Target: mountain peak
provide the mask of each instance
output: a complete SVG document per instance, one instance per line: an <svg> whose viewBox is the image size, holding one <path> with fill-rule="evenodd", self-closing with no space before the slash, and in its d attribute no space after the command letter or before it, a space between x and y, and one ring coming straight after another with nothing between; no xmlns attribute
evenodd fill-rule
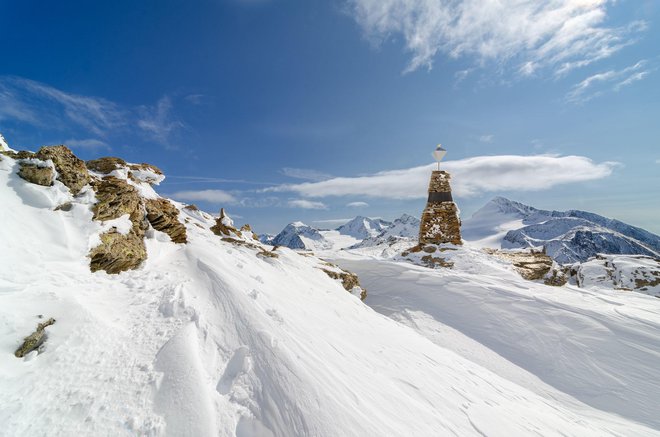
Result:
<svg viewBox="0 0 660 437"><path fill-rule="evenodd" d="M360 240L375 236L388 226L392 223L390 223L379 219L374 219L362 216L358 216L336 229L340 233L344 235L348 235Z"/></svg>

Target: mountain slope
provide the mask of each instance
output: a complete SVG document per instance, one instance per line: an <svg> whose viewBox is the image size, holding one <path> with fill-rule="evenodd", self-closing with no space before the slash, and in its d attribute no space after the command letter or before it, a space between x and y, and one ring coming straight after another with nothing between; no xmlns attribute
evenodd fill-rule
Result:
<svg viewBox="0 0 660 437"><path fill-rule="evenodd" d="M573 210L563 212L541 210L500 197L492 200L468 219L464 221L462 232L464 239L479 247L514 248L545 247L547 254L560 263L569 263L586 260L600 253L644 255L654 257L660 257L660 237L642 229L588 212Z"/></svg>
<svg viewBox="0 0 660 437"><path fill-rule="evenodd" d="M246 436L391 435L395 436L560 434L567 435L659 435L654 430L612 414L534 392L462 356L366 306L323 272L320 260L282 248L266 256L256 240L217 236L209 230L218 223L210 215L175 204L187 232L187 244L174 244L167 235L149 227L146 233L147 260L137 269L114 275L90 271L87 254L106 224L91 220L94 195L73 197L58 180L50 188L27 183L17 176L16 161L2 156L0 163L0 238L4 244L0 258L0 352L0 409L1 435L117 435L193 435ZM21 338L33 330L40 314L56 320L41 351L19 359L12 355ZM70 209L54 209L65 202L71 202ZM479 283L469 294L479 293Z"/></svg>
<svg viewBox="0 0 660 437"><path fill-rule="evenodd" d="M269 241L269 244L276 246L282 246L294 249L312 250L317 248L321 248L329 246L329 244L318 230L307 225L301 222L294 222L289 224L278 234Z"/></svg>
<svg viewBox="0 0 660 437"><path fill-rule="evenodd" d="M383 230L393 224L380 219L373 219L361 216L358 216L336 229L341 234L350 236L356 239L363 240L363 239L375 236Z"/></svg>

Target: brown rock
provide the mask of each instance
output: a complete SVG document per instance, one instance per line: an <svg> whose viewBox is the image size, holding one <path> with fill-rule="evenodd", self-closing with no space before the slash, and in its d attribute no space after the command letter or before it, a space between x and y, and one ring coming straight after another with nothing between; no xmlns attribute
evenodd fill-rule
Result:
<svg viewBox="0 0 660 437"><path fill-rule="evenodd" d="M142 200L137 189L121 179L111 176L107 176L102 179L93 182L93 187L96 193L97 202L92 209L94 220L98 220L102 221L115 219L127 214L131 215L131 220L135 222L141 220L144 216L140 217Z"/></svg>
<svg viewBox="0 0 660 437"><path fill-rule="evenodd" d="M44 146L37 152L36 157L44 161L50 159L53 163L57 172L57 179L67 186L74 195L79 193L83 186L90 182L90 176L84 162L78 158L63 144L58 146Z"/></svg>
<svg viewBox="0 0 660 437"><path fill-rule="evenodd" d="M19 358L23 357L32 351L38 348L44 341L46 337L45 328L55 323L57 321L53 318L49 318L46 322L38 324L37 328L34 332L24 339L23 343L15 352L15 356Z"/></svg>
<svg viewBox="0 0 660 437"><path fill-rule="evenodd" d="M126 167L126 163L123 159L115 157L104 157L93 160L87 161L85 164L88 169L102 174L108 174L117 169L124 167Z"/></svg>
<svg viewBox="0 0 660 437"><path fill-rule="evenodd" d="M103 270L112 274L136 268L146 259L147 255L144 239L145 232L148 227L144 203L136 188L130 185L124 180L111 176L107 176L100 180L93 181L92 186L96 192L97 202L92 209L94 219L102 221L115 219L128 214L133 226L127 235L121 235L116 229L112 229L100 236L101 244L91 250L89 254L91 271Z"/></svg>
<svg viewBox="0 0 660 437"><path fill-rule="evenodd" d="M173 204L166 199L159 198L157 199L146 199L145 204L147 215L147 219L154 229L164 232L169 235L172 241L176 243L187 243L186 227L178 220L179 211Z"/></svg>
<svg viewBox="0 0 660 437"><path fill-rule="evenodd" d="M91 250L89 255L91 259L90 264L90 270L94 272L99 270L103 270L110 274L116 274L120 272L137 268L147 258L147 254L142 232L142 234L134 228L127 235L123 235L114 230L105 233L100 236L101 240L101 244Z"/></svg>
<svg viewBox="0 0 660 437"><path fill-rule="evenodd" d="M340 280L344 289L350 292L356 287L360 287L362 290L360 294L360 299L365 300L367 296L367 290L360 286L358 275L340 268L334 264L326 263L327 265L335 268L340 270L340 272L335 271L323 268L320 269L327 274L331 278L336 280Z"/></svg>
<svg viewBox="0 0 660 437"><path fill-rule="evenodd" d="M220 236L229 236L233 234L237 234L238 230L231 225L232 221L226 214L223 207L221 208L220 215L216 220L216 224L210 228L213 233Z"/></svg>
<svg viewBox="0 0 660 437"><path fill-rule="evenodd" d="M23 179L34 184L45 186L52 186L55 179L55 175L53 169L49 166L43 166L33 162L23 160L18 162L20 167L18 175Z"/></svg>

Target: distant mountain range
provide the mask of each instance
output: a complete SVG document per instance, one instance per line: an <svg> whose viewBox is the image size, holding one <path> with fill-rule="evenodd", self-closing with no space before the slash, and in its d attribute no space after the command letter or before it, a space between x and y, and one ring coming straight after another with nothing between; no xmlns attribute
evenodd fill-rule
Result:
<svg viewBox="0 0 660 437"><path fill-rule="evenodd" d="M556 211L542 210L501 197L496 197L462 223L462 235L465 240L484 247L505 248L545 248L547 254L561 264L586 261L600 253L613 254L644 255L660 259L660 237L643 229L629 225L623 222L580 210Z"/></svg>
<svg viewBox="0 0 660 437"><path fill-rule="evenodd" d="M312 227L301 222L289 223L281 232L274 236L266 234L260 236L260 242L267 244L287 247L299 250L321 250L333 248L374 246L395 238L417 237L419 226L419 219L406 214L392 222L384 220L358 216L332 231L322 230ZM337 238L343 236L348 238Z"/></svg>
<svg viewBox="0 0 660 437"><path fill-rule="evenodd" d="M358 216L336 229L340 234L347 235L357 239L361 240L378 235L382 231L392 225L392 223L379 219L373 219L361 216Z"/></svg>

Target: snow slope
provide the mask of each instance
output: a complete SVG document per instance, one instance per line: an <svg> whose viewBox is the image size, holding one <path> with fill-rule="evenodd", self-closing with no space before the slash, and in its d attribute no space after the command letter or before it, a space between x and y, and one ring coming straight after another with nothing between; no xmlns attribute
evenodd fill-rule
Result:
<svg viewBox="0 0 660 437"><path fill-rule="evenodd" d="M656 315L642 310L642 305L614 306L603 301L591 314L604 314L620 308L623 327L609 332L577 331L567 338L579 344L596 344L598 334L622 337L621 352L641 346L630 358L620 357L630 366L625 380L607 380L596 372L600 392L617 389L608 396L628 396L630 410L639 409L634 423L628 410L606 412L534 390L455 351L464 339L448 346L371 309L320 270L318 259L280 247L278 258L258 257L252 248L227 242L210 233L211 216L179 207L188 232L189 244L175 245L165 235L151 229L146 242L149 258L141 268L116 275L90 272L86 255L103 225L90 221L92 196L73 198L58 182L52 187L31 186L17 177L15 161L4 157L0 163L0 239L4 245L0 255L0 436L36 435L55 436L139 435L174 436L282 436L577 435L659 435L656 418L646 416L657 402L641 406L635 397L656 396L653 362L631 362L655 351L656 340L646 336L655 329ZM454 277L457 298L489 301L498 295L509 308L492 314L488 320L497 323L496 315L516 314L527 319L502 319L498 325L517 324L519 329L507 338L513 328L501 330L500 342L517 343L528 322L545 321L550 328L553 315L562 315L562 305L546 296L538 301L520 291L501 292L487 282L469 283L469 277ZM56 318L42 352L17 359L12 354L22 338L34 329L40 315ZM414 271L408 286L419 289L427 277L444 273ZM624 383L646 377L648 385L644 393L633 393ZM64 199L74 204L70 211L53 211ZM432 279L422 296L439 295ZM405 271L396 269L390 277L395 285ZM537 343L535 350L551 349L554 342ZM382 263L373 272L388 272L392 264ZM508 293L521 302L522 308L506 301ZM579 295L568 304L581 307ZM531 348L534 336L520 343ZM525 305L535 305L533 313L524 311ZM571 363L570 355L561 362Z"/></svg>
<svg viewBox="0 0 660 437"><path fill-rule="evenodd" d="M553 287L524 280L508 266L481 252L468 247L442 253L454 265L453 269L430 269L407 263L360 257L351 251L332 261L360 275L361 282L369 291L368 304L377 311L407 325L439 346L446 348L539 395L573 408L592 407L660 430L660 420L656 408L660 399L660 369L657 365L660 347L660 302L653 297L595 287L585 290L571 286ZM624 435L635 435L632 430Z"/></svg>

